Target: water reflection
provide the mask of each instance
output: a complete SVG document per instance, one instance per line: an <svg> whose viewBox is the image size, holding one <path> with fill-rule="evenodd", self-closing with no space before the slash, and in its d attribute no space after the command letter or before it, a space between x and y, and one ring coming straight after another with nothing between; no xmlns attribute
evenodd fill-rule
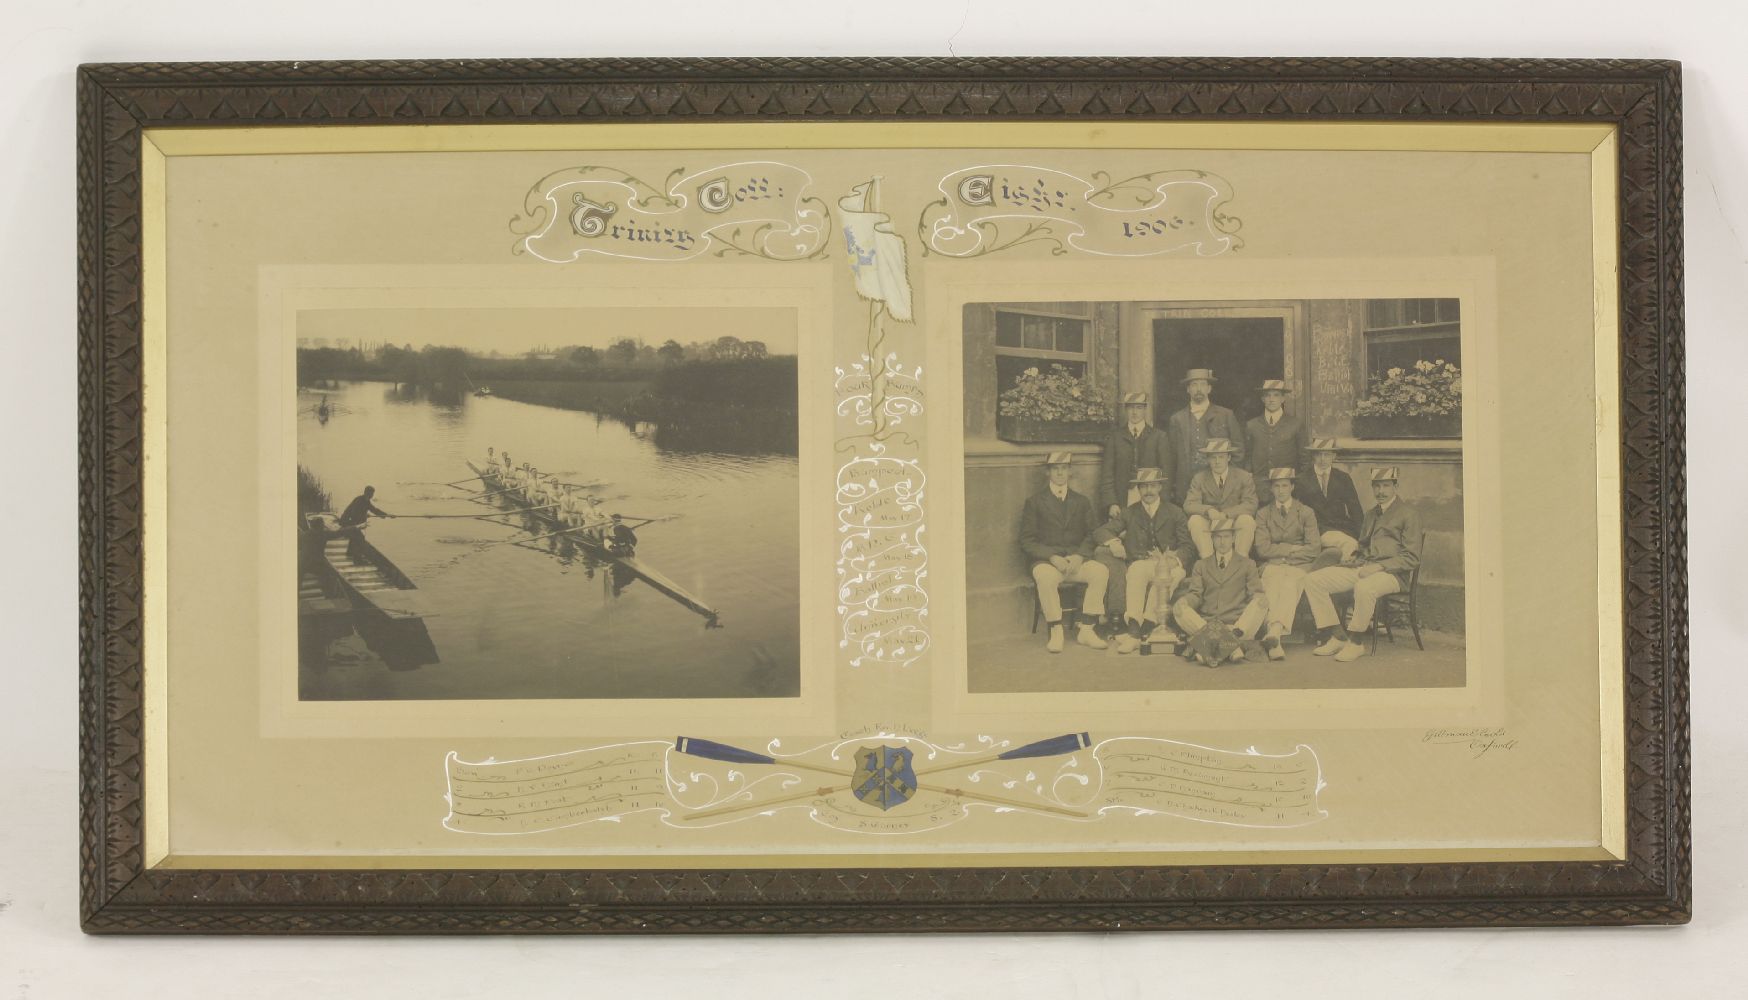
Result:
<svg viewBox="0 0 1748 1000"><path fill-rule="evenodd" d="M320 479L338 504L375 484L377 505L393 514L493 514L492 498L468 499L483 487L462 481L490 445L573 482L601 480L602 509L639 517L675 515L640 531L639 559L722 610L724 629L707 631L697 616L615 563L603 563L563 536L527 541L544 533L533 517L499 510L495 517L372 520L369 539L416 584L441 663L394 674L354 634L331 641L319 656L304 650L301 690L304 698L790 697L798 692L798 476L794 457L704 448L696 432L489 397L433 398L413 387L356 382L328 390L332 419L322 425L312 400L299 407L298 460Z"/></svg>

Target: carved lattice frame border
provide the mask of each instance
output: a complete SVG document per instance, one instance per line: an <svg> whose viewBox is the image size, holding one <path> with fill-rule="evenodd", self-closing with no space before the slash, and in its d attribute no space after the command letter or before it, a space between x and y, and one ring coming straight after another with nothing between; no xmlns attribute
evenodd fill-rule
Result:
<svg viewBox="0 0 1748 1000"><path fill-rule="evenodd" d="M887 59L531 60L92 65L78 71L81 917L92 932L865 931L1668 923L1686 921L1691 899L1680 69L1667 61L1279 59ZM1607 123L1619 126L1621 383L1628 858L1626 862L981 869L717 871L145 871L142 852L141 131L149 127L307 124L967 119L1012 120L1208 120L1527 121Z"/></svg>

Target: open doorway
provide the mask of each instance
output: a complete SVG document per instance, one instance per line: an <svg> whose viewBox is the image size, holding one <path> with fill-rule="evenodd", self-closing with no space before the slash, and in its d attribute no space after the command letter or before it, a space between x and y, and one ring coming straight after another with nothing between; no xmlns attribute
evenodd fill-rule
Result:
<svg viewBox="0 0 1748 1000"><path fill-rule="evenodd" d="M1217 379L1211 394L1212 401L1233 411L1241 423L1261 414L1261 402L1256 390L1262 380L1283 378L1285 354L1285 321L1282 317L1202 316L1156 318L1153 324L1156 399L1163 403L1155 410L1163 416L1183 407L1186 398L1180 381L1191 368L1212 369Z"/></svg>

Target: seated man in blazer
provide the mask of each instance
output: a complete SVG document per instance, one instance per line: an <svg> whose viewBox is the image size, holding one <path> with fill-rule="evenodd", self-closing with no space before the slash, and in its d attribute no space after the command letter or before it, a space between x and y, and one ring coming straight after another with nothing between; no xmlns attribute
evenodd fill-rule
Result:
<svg viewBox="0 0 1748 1000"><path fill-rule="evenodd" d="M1187 491L1184 509L1189 518L1189 529L1199 556L1205 558L1213 553L1210 524L1218 516L1232 521L1235 527L1235 547L1240 555L1249 556L1254 535L1258 499L1254 479L1248 471L1232 466L1236 450L1231 441L1215 437L1200 449L1208 467L1196 472Z"/></svg>
<svg viewBox="0 0 1748 1000"><path fill-rule="evenodd" d="M1183 592L1173 609L1178 626L1193 637L1212 621L1232 628L1234 637L1241 640L1255 638L1265 622L1267 606L1259 569L1252 560L1236 551L1235 540L1237 525L1232 519L1218 516L1210 526L1214 545L1212 554L1199 560L1186 579ZM1240 644L1229 657L1235 663L1246 657Z"/></svg>
<svg viewBox="0 0 1748 1000"><path fill-rule="evenodd" d="M1063 652L1065 627L1058 588L1065 581L1085 582L1086 586L1076 638L1080 644L1098 650L1109 646L1096 632L1093 626L1103 614L1108 577L1106 566L1093 559L1093 536L1099 525L1091 499L1070 487L1072 454L1068 452L1050 452L1046 459L1047 484L1025 501L1018 540L1026 556L1032 560L1031 573L1037 587L1037 598L1049 628L1047 650L1052 653Z"/></svg>
<svg viewBox="0 0 1748 1000"><path fill-rule="evenodd" d="M1306 505L1293 499L1296 469L1283 467L1271 470L1266 474L1273 501L1259 510L1257 517L1256 558L1262 565L1261 576L1268 608L1268 627L1263 643L1270 661L1285 659L1280 639L1291 632L1294 617L1301 599L1303 581L1312 563L1324 550L1314 514Z"/></svg>
<svg viewBox="0 0 1748 1000"><path fill-rule="evenodd" d="M1141 497L1125 511L1123 536L1117 547L1129 560L1125 573L1126 632L1117 639L1117 652L1132 653L1144 642L1174 644L1178 641L1169 624L1171 602L1195 556L1184 512L1163 496L1166 483L1162 471L1156 468L1138 469L1131 483Z"/></svg>
<svg viewBox="0 0 1748 1000"><path fill-rule="evenodd" d="M1352 479L1346 472L1334 466L1339 447L1334 438L1313 439L1305 449L1311 456L1311 466L1308 472L1297 479L1294 491L1295 498L1310 508L1322 533L1321 537L1325 548L1324 560L1340 561L1351 558L1359 546L1357 540L1364 509Z"/></svg>
<svg viewBox="0 0 1748 1000"><path fill-rule="evenodd" d="M1349 662L1366 654L1366 646L1352 639L1352 634L1369 631L1378 598L1406 590L1413 570L1419 565L1424 543L1424 532L1417 512L1397 496L1398 472L1394 466L1372 469L1371 482L1376 505L1364 515L1356 554L1339 565L1318 569L1306 577L1303 589L1318 628L1316 655L1333 655L1337 661ZM1343 629L1329 595L1346 592L1354 594L1349 624Z"/></svg>

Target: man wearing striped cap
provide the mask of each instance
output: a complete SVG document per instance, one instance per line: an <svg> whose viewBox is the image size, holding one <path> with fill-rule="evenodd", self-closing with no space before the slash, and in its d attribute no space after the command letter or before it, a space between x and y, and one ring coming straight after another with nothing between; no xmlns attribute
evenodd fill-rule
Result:
<svg viewBox="0 0 1748 1000"><path fill-rule="evenodd" d="M1324 550L1314 513L1307 507L1293 498L1296 469L1281 466L1266 473L1273 500L1258 511L1256 533L1256 557L1261 566L1261 577L1268 610L1268 627L1262 643L1270 660L1285 659L1280 640L1291 631L1294 617L1301 598L1303 581L1311 564Z"/></svg>
<svg viewBox="0 0 1748 1000"><path fill-rule="evenodd" d="M1334 438L1312 439L1306 449L1311 455L1311 468L1307 474L1298 478L1294 492L1297 499L1311 509L1322 532L1322 541L1327 551L1333 553L1341 560L1351 559L1358 547L1357 539L1364 510L1353 481L1347 473L1333 465L1339 448Z"/></svg>
<svg viewBox="0 0 1748 1000"><path fill-rule="evenodd" d="M1322 568L1306 576L1303 590L1318 629L1316 655L1333 655L1337 661L1348 662L1367 654L1365 646L1353 639L1353 634L1369 631L1378 598L1406 590L1412 573L1419 564L1424 543L1424 532L1417 512L1397 495L1399 471L1394 466L1373 468L1370 481L1376 504L1364 515L1356 554L1339 565ZM1351 591L1353 604L1348 627L1342 627L1329 595Z"/></svg>
<svg viewBox="0 0 1748 1000"><path fill-rule="evenodd" d="M1297 416L1289 414L1284 410L1284 400L1290 390L1284 380L1270 379L1262 382L1259 390L1264 412L1247 422L1243 455L1248 469L1261 481L1272 469L1284 468L1299 470L1303 465L1303 450L1307 442L1307 432L1303 421Z"/></svg>
<svg viewBox="0 0 1748 1000"><path fill-rule="evenodd" d="M1165 433L1147 422L1149 395L1145 392L1129 392L1121 399L1126 423L1115 431L1105 448L1100 485L1100 508L1106 518L1122 518L1126 507L1139 498L1131 483L1138 469L1147 468L1168 471L1171 458L1171 444Z"/></svg>
<svg viewBox="0 0 1748 1000"><path fill-rule="evenodd" d="M1092 627L1103 616L1108 577L1106 566L1093 558L1093 536L1099 525L1091 499L1070 488L1072 453L1051 451L1046 458L1047 486L1024 501L1019 537L1024 554L1032 561L1031 572L1037 588L1037 600L1049 627L1047 651L1060 654L1065 646L1064 614L1058 588L1065 580L1086 584L1076 641L1092 649L1106 649L1108 644Z"/></svg>
<svg viewBox="0 0 1748 1000"><path fill-rule="evenodd" d="M1244 427L1231 410L1212 402L1211 391L1216 379L1212 369L1189 369L1182 380L1188 399L1188 405L1170 416L1165 427L1171 446L1171 460L1162 467L1172 487L1172 500L1183 507L1193 475L1208 466L1203 448L1213 439L1225 439L1233 443L1232 464L1243 468Z"/></svg>

